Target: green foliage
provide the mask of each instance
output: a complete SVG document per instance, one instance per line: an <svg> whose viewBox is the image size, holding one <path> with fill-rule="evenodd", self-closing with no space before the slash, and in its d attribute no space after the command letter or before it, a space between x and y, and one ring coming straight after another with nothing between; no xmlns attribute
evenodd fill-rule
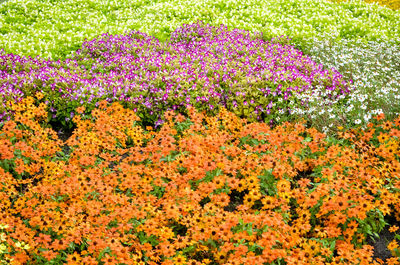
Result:
<svg viewBox="0 0 400 265"><path fill-rule="evenodd" d="M230 29L237 28L264 32L264 37L268 39L282 35L286 35L293 39L293 43L306 44L306 39L313 37L318 37L323 33L334 33L340 38L363 39L367 41L381 39L390 40L398 40L400 35L400 14L395 11L375 5L371 5L359 0L337 4L320 0L285 0L271 1L253 0L244 2L236 0L227 1L223 0L181 1L176 0L162 1L149 1L145 0L131 1L110 1L56 0L50 1L34 0L28 2L24 0L13 0L0 4L0 18L1 30L0 47L4 47L6 52L24 55L48 57L55 59L69 57L73 51L77 50L85 39L93 39L105 32L113 34L122 34L128 31L139 30L155 36L161 40L166 40L171 32L183 24L188 24L200 20L215 25L226 24Z"/></svg>

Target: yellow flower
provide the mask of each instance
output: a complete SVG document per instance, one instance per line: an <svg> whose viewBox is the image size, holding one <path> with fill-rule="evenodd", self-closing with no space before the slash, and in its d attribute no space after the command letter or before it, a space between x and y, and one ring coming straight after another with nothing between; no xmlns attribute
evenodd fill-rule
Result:
<svg viewBox="0 0 400 265"><path fill-rule="evenodd" d="M196 249L198 251L208 251L209 249L207 246L203 245L198 245Z"/></svg>
<svg viewBox="0 0 400 265"><path fill-rule="evenodd" d="M37 92L35 95L35 97L39 100L41 100L44 96L45 95L41 92Z"/></svg>
<svg viewBox="0 0 400 265"><path fill-rule="evenodd" d="M0 244L0 254L4 253L7 248L8 247L4 244Z"/></svg>
<svg viewBox="0 0 400 265"><path fill-rule="evenodd" d="M167 227L162 227L160 230L160 237L166 240L174 237L174 233L171 228Z"/></svg>
<svg viewBox="0 0 400 265"><path fill-rule="evenodd" d="M173 258L174 262L175 265L181 265L186 264L186 257L185 257L181 255L177 255L177 256Z"/></svg>
<svg viewBox="0 0 400 265"><path fill-rule="evenodd" d="M291 194L287 192L278 192L279 197L283 199L284 201L289 202L291 197Z"/></svg>
<svg viewBox="0 0 400 265"><path fill-rule="evenodd" d="M6 224L7 225L4 225L0 224L0 229L6 229L10 226Z"/></svg>
<svg viewBox="0 0 400 265"><path fill-rule="evenodd" d="M202 262L202 264L207 264L211 263L211 260L209 259L203 259Z"/></svg>

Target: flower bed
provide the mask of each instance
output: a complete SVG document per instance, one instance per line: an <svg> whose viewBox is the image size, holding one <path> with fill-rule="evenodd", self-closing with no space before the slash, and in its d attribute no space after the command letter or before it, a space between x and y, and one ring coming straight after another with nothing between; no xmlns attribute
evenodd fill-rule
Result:
<svg viewBox="0 0 400 265"><path fill-rule="evenodd" d="M0 255L1 259L38 264L56 263L85 264L296 264L379 264L372 261L373 249L366 243L369 236L377 235L386 224L384 217L392 214L400 221L400 165L398 157L400 119L385 122L383 114L375 118L366 131L345 131L336 139L298 123L294 124L286 123L272 129L265 123L250 123L223 109L215 116L208 116L190 107L187 116L168 110L164 115L166 121L157 132L139 127L140 119L131 109L124 108L118 103L108 104L105 100L89 114L81 106L73 119L77 127L71 137L65 142L59 140L56 133L46 125L45 104L37 105L29 96L13 108L16 112L12 120L6 122L0 132L1 159L0 176L0 201L2 229L2 245L5 249ZM394 255L399 255L399 249L394 239L388 246ZM396 264L397 257L386 259L387 264ZM393 225L390 229L394 234L399 227Z"/></svg>
<svg viewBox="0 0 400 265"><path fill-rule="evenodd" d="M335 3L320 0L232 1L223 0L179 1L174 0L152 1L11 0L0 5L0 72L0 265L8 264L183 264L265 264L272 265L321 264L400 264L400 164L399 153L400 121L398 100L400 69L400 17L398 11L356 0Z"/></svg>
<svg viewBox="0 0 400 265"><path fill-rule="evenodd" d="M317 94L322 99L340 100L350 93L349 85L335 69L325 69L291 46L279 43L288 40L280 39L265 41L262 34L255 34L242 30L228 31L225 26L215 27L199 22L191 25L185 25L175 31L168 42L162 44L158 40L143 33L135 32L123 36L104 34L101 38L86 42L82 46L71 59L56 62L4 54L0 57L3 63L0 67L0 89L3 99L3 107L8 110L12 102L41 91L55 118L64 123L74 116L74 108L81 105L91 108L101 99L121 101L138 111L138 115L148 123L159 125L162 121L161 116L164 111L170 109L178 109L182 111L188 106L194 106L199 110L206 110L214 113L222 106L251 121L262 120L269 122L275 120L290 119L290 108L308 105L306 100L301 100L299 96Z"/></svg>

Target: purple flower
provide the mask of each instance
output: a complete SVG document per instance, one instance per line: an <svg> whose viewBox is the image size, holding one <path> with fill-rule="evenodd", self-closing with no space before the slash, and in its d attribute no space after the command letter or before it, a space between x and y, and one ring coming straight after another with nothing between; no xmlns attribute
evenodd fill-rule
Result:
<svg viewBox="0 0 400 265"><path fill-rule="evenodd" d="M160 119L159 119L155 122L155 126L156 128L164 123L164 120Z"/></svg>
<svg viewBox="0 0 400 265"><path fill-rule="evenodd" d="M261 113L270 113L274 102L280 97L287 101L292 94L314 89L315 84L326 84L325 90L332 98L350 93L349 85L338 71L331 69L327 70L293 47L266 41L247 31L237 29L229 31L225 25L216 27L199 22L191 25L183 25L172 33L169 42L161 43L156 39L142 32L134 31L124 36L120 35L103 34L99 38L84 42L81 48L69 59L62 62L55 62L9 54L0 51L0 62L4 62L0 73L0 83L4 84L0 89L0 95L14 96L17 101L23 98L26 91L40 82L54 91L55 97L65 99L66 104L73 100L78 100L82 106L105 97L109 103L115 100L131 102L136 112L140 105L146 106L140 110L147 112L171 108L175 109L195 101L204 103L210 110L220 106L238 107L238 103L245 99L242 105L261 105L260 98L251 98L252 91L260 91L272 101L266 106L261 106L256 110ZM18 73L12 69L17 64L31 68L28 73L22 71ZM92 66L90 70L84 67L89 61ZM51 111L57 114L57 110L52 107ZM282 86L288 87L287 91L283 91ZM302 83L301 87L297 87L298 82ZM259 86L266 83L265 88ZM174 99L169 102L170 97Z"/></svg>

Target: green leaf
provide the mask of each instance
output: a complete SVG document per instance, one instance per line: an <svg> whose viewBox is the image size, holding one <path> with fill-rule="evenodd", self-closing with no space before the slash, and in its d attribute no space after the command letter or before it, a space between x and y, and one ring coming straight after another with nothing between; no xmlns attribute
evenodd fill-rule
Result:
<svg viewBox="0 0 400 265"><path fill-rule="evenodd" d="M97 260L101 260L105 255L106 254L107 254L111 253L111 249L108 247L105 248L105 249L100 252L97 258Z"/></svg>

